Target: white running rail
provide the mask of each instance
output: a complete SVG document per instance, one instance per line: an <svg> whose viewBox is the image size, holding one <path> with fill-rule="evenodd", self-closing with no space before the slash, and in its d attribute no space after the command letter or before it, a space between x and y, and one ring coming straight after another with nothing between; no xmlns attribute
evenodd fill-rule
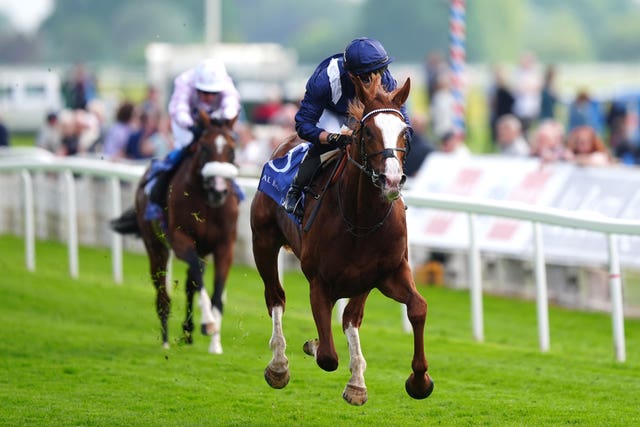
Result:
<svg viewBox="0 0 640 427"><path fill-rule="evenodd" d="M541 351L546 352L550 348L546 272L541 224L546 224L604 233L608 238L609 282L612 307L611 311L615 359L623 363L626 359L624 331L624 321L618 242L617 235L640 235L640 221L624 220L564 211L547 207L537 207L522 203L479 199L432 193L420 193L411 191L404 194L404 201L409 206L467 213L469 225L469 275L473 337L480 342L484 340L482 297L482 280L480 266L480 252L475 234L477 215L504 217L531 222L534 230L533 237L539 346ZM54 157L29 151L21 154L7 155L0 151L0 173L19 173L23 182L25 254L27 270L35 271L35 245L33 187L32 172L54 172L62 174L67 188L68 236L69 271L72 278L78 278L78 244L76 216L76 205L73 174L78 174L111 179L110 191L112 214L116 217L121 211L120 181L137 182L144 171L146 165L118 163L98 159L71 157ZM115 233L111 243L113 278L116 283L122 283L122 238ZM239 178L238 183L251 199L257 188L258 180L254 178Z"/></svg>

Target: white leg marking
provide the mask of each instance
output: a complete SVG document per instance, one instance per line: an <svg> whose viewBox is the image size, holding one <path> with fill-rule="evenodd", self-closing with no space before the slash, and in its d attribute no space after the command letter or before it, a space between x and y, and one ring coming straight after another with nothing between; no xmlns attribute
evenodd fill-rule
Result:
<svg viewBox="0 0 640 427"><path fill-rule="evenodd" d="M214 316L212 312L212 307L210 298L205 288L203 286L200 292L200 297L201 319L201 325L207 325L207 331L209 335L215 332L219 329L216 324Z"/></svg>
<svg viewBox="0 0 640 427"><path fill-rule="evenodd" d="M214 319L214 321L217 326L217 330L213 333L208 351L212 354L222 354L223 352L221 341L221 330L222 314L217 307L213 307L212 312Z"/></svg>
<svg viewBox="0 0 640 427"><path fill-rule="evenodd" d="M336 318L337 322L342 323L343 314L347 304L348 300L348 298L341 298L343 299L338 299L336 303Z"/></svg>
<svg viewBox="0 0 640 427"><path fill-rule="evenodd" d="M402 330L406 333L411 333L413 329L413 328L408 317L407 307L405 304L401 304Z"/></svg>
<svg viewBox="0 0 640 427"><path fill-rule="evenodd" d="M365 388L364 373L366 369L366 362L363 356L361 349L358 329L350 324L345 330L345 334L347 338L350 356L350 370L352 374L348 384L359 387Z"/></svg>
<svg viewBox="0 0 640 427"><path fill-rule="evenodd" d="M269 364L273 371L278 372L283 372L288 370L288 360L285 354L286 347L286 343L282 328L282 324L283 308L280 306L275 306L272 310L272 326L273 324L272 335L269 344L273 354L273 357Z"/></svg>

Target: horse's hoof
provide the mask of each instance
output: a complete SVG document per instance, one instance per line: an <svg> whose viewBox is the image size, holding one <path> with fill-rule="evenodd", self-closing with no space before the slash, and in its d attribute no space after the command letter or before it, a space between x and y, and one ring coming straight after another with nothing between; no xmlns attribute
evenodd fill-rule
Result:
<svg viewBox="0 0 640 427"><path fill-rule="evenodd" d="M170 346L168 342L164 342L162 346L164 350L165 349L166 350L170 349Z"/></svg>
<svg viewBox="0 0 640 427"><path fill-rule="evenodd" d="M406 381L405 386L406 391L412 398L417 399L424 399L430 396L433 391L434 387L434 382L426 372L424 375L424 377L419 380L415 378L413 372Z"/></svg>
<svg viewBox="0 0 640 427"><path fill-rule="evenodd" d="M310 356L311 356L315 357L317 346L318 348L318 339L313 339L304 343L303 348L304 353Z"/></svg>
<svg viewBox="0 0 640 427"><path fill-rule="evenodd" d="M352 405L356 406L360 406L367 402L368 399L366 387L361 387L349 384L347 384L343 392L342 396L345 401Z"/></svg>
<svg viewBox="0 0 640 427"><path fill-rule="evenodd" d="M281 389L285 387L288 383L290 378L289 370L287 369L282 372L277 372L271 369L268 365L264 372L264 377L267 383L273 388L277 389Z"/></svg>
<svg viewBox="0 0 640 427"><path fill-rule="evenodd" d="M212 323L201 324L201 332L203 335L210 336L214 334L219 331L217 324L212 322Z"/></svg>
<svg viewBox="0 0 640 427"><path fill-rule="evenodd" d="M181 339L181 344L184 344L189 345L193 344L193 337L191 333L185 331Z"/></svg>
<svg viewBox="0 0 640 427"><path fill-rule="evenodd" d="M223 352L222 346L220 340L220 336L218 335L212 337L208 350L209 354L222 354Z"/></svg>

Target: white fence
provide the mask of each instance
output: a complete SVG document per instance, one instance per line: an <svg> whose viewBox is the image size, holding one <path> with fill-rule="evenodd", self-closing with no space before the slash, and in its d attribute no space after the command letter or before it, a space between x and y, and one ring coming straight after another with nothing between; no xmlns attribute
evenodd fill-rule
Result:
<svg viewBox="0 0 640 427"><path fill-rule="evenodd" d="M592 231L606 235L608 244L609 281L611 301L611 312L615 358L621 362L626 360L624 329L623 298L618 242L618 235L640 236L640 221L617 219L565 211L548 207L536 207L525 203L493 201L459 196L411 191L404 194L404 201L410 207L425 208L464 213L468 217L468 243L469 283L471 299L472 327L474 339L484 341L481 268L476 223L478 215L484 215L509 218L531 222L533 229L533 253L535 269L537 313L540 351L548 351L550 347L545 253L540 224L546 224ZM143 165L117 163L96 159L66 157L60 158L33 150L0 150L0 174L19 174L22 182L22 202L25 245L25 260L28 271L35 271L35 227L33 174L39 172L59 174L63 179L66 198L58 205L66 211L69 273L72 278L78 278L79 273L76 193L74 176L88 176L106 178L109 184L109 195L112 217L119 215L122 210L121 182L138 182L144 169ZM111 240L113 278L116 283L122 282L123 237L113 232ZM256 190L258 181L254 178L240 178L239 184L251 199ZM416 234L409 229L410 243ZM7 193L9 189L3 189L3 193Z"/></svg>

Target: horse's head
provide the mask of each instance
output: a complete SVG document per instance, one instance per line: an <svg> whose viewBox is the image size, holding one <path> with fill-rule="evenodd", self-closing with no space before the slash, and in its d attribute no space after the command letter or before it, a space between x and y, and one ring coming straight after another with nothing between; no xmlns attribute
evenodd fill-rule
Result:
<svg viewBox="0 0 640 427"><path fill-rule="evenodd" d="M350 113L358 122L354 132L356 144L351 147L349 154L355 159L359 159L359 166L383 192L383 196L388 200L394 200L398 198L406 177L404 173L404 164L409 148L409 142L407 134L408 126L400 109L407 99L410 91L410 81L408 77L403 86L391 92L387 92L381 84L381 76L374 73L371 78L370 82L364 82L358 78L353 78L356 91L356 97L350 106Z"/></svg>
<svg viewBox="0 0 640 427"><path fill-rule="evenodd" d="M210 206L219 206L223 204L230 192L231 182L238 174L238 169L234 163L236 139L232 129L236 119L224 121L213 120L205 113L201 111L198 124L202 130L194 146L195 167L199 170L207 202Z"/></svg>

